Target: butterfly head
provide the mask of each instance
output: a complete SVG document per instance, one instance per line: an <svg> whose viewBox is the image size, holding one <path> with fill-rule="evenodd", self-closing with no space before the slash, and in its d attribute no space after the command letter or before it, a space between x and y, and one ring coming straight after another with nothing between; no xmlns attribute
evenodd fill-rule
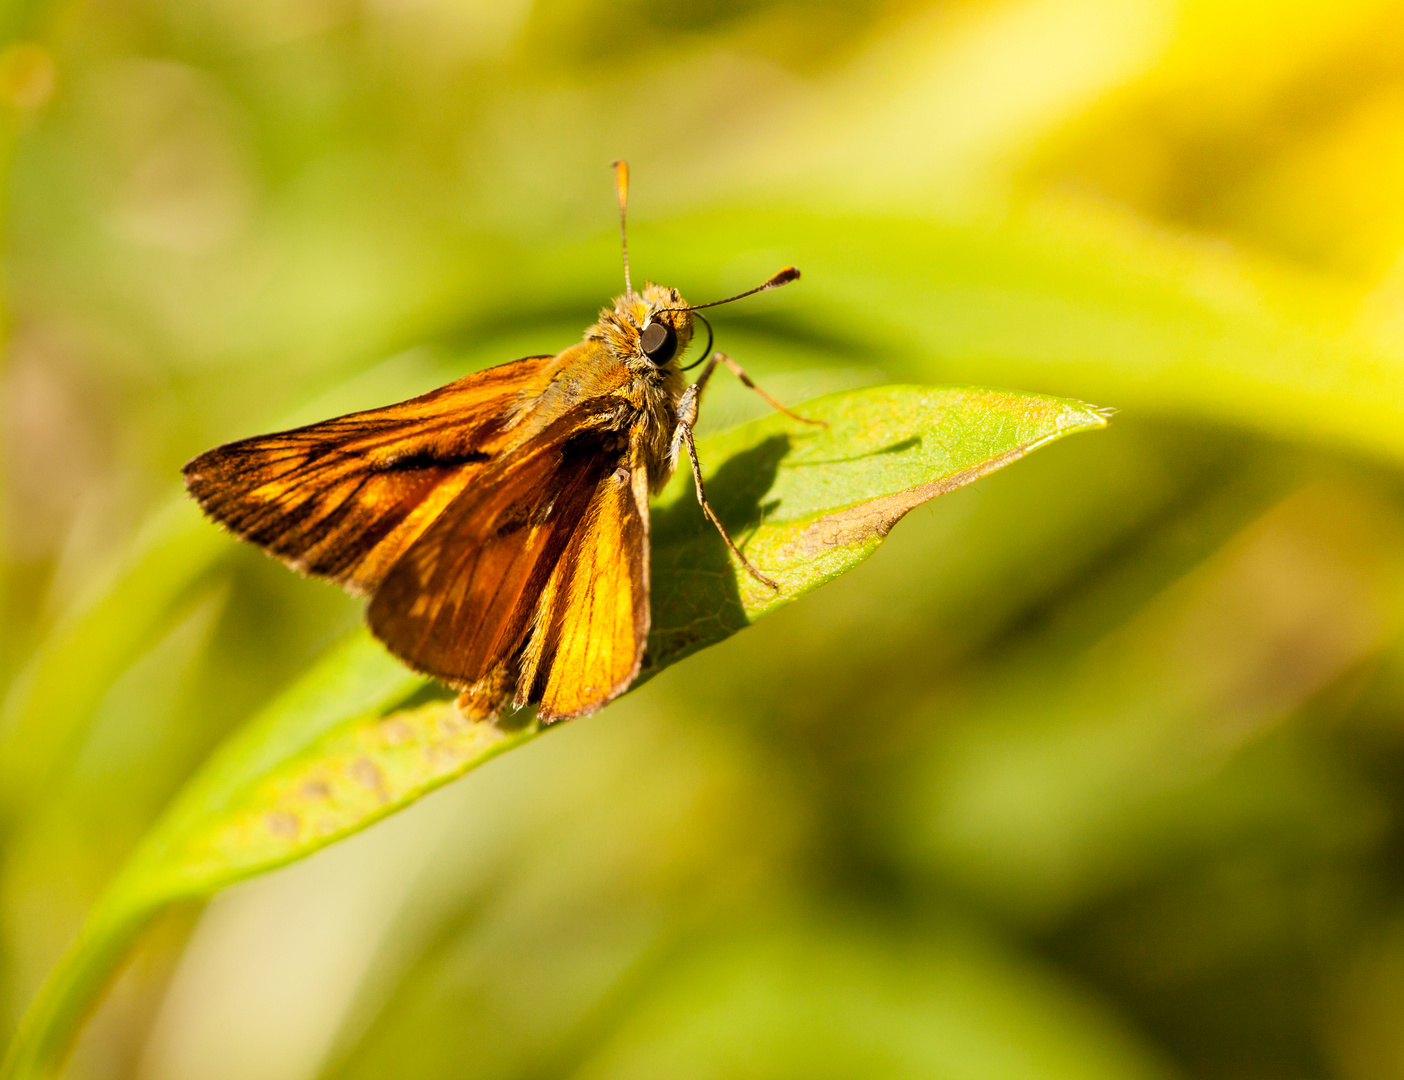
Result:
<svg viewBox="0 0 1404 1080"><path fill-rule="evenodd" d="M630 367L644 370L662 368L676 364L691 343L695 319L678 290L649 283L645 285L641 293L628 292L616 298L611 309L602 312L598 328L613 352Z"/></svg>

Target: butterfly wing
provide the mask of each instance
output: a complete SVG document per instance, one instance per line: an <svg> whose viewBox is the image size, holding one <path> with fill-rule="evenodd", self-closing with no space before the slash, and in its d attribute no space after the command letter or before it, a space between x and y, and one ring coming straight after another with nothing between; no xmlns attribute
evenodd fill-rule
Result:
<svg viewBox="0 0 1404 1080"><path fill-rule="evenodd" d="M538 610L548 605L547 586L579 528L591 513L602 477L613 473L625 457L618 433L597 426L599 403L587 401L570 410L524 444L511 451L462 494L396 563L375 593L367 613L371 629L393 653L415 668L458 687L470 687L512 660L525 642Z"/></svg>
<svg viewBox="0 0 1404 1080"><path fill-rule="evenodd" d="M626 447L611 392L628 376L622 367L579 381L551 382L567 354L533 357L478 373L408 402L221 446L193 460L184 470L189 488L209 515L298 569L373 596L367 616L373 631L392 652L419 670L458 687L474 688L486 708L511 700L540 702L542 719L562 719L590 712L623 691L638 672L648 628L647 472L638 450ZM539 403L532 419L514 422L527 401Z"/></svg>
<svg viewBox="0 0 1404 1080"><path fill-rule="evenodd" d="M187 487L207 513L240 536L259 545L302 572L331 579L354 592L372 594L400 556L498 456L511 436L507 424L516 406L540 392L552 356L529 357L470 375L422 396L388 407L357 413L289 431L234 442L202 454L184 467Z"/></svg>
<svg viewBox="0 0 1404 1080"><path fill-rule="evenodd" d="M538 715L545 723L591 713L624 691L638 674L650 627L648 477L643 461L635 453L628 467L615 467L598 481L587 511L570 540L543 593L532 638L524 656L516 704L539 701Z"/></svg>

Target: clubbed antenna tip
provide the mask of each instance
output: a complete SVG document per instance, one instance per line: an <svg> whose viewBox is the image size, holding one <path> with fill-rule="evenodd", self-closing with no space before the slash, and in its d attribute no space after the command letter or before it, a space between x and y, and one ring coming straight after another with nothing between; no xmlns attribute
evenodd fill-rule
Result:
<svg viewBox="0 0 1404 1080"><path fill-rule="evenodd" d="M682 310L694 311L730 303L743 298L784 285L796 280L801 276L799 270L792 266L788 266L778 272L759 286L725 299L699 305L695 305Z"/></svg>

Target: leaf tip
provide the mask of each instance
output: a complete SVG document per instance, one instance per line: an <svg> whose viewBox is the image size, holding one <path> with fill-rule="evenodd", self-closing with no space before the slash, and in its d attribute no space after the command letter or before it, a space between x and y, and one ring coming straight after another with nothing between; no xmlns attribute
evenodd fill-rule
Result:
<svg viewBox="0 0 1404 1080"><path fill-rule="evenodd" d="M1072 406L1067 417L1070 422L1069 429L1092 427L1105 427L1113 416L1120 412L1115 406L1097 406L1086 402L1073 400L1068 404Z"/></svg>

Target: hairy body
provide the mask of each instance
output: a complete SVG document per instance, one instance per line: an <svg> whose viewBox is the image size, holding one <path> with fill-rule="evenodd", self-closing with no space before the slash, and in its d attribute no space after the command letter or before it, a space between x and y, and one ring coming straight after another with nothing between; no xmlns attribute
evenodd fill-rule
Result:
<svg viewBox="0 0 1404 1080"><path fill-rule="evenodd" d="M629 292L616 298L611 306L601 311L599 320L586 330L583 341L559 353L546 364L532 387L526 389L511 422L522 442L536 436L569 411L583 405L593 411L591 423L622 434L621 450L628 444L628 433L637 431L639 463L647 469L651 491L660 490L676 466L676 449L672 444L685 383L678 361L692 339L693 319L678 291L647 283L641 294ZM675 347L651 357L645 353L640 340L645 328L656 322L671 328Z"/></svg>

